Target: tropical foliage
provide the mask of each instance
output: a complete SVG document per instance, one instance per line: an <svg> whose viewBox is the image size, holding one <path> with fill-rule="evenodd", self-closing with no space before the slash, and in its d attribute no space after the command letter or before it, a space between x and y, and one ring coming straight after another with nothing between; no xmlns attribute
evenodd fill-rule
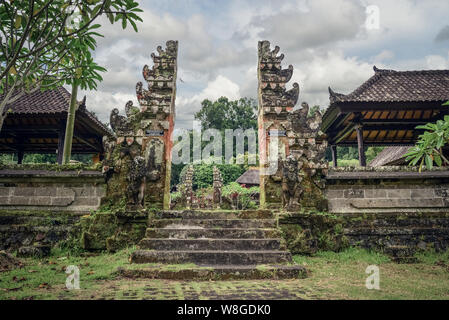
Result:
<svg viewBox="0 0 449 320"><path fill-rule="evenodd" d="M431 170L435 163L438 166L449 165L449 161L443 152L443 147L447 145L449 141L449 115L445 115L443 120L439 120L435 123L429 123L425 125L417 126L416 129L422 129L427 130L419 136L419 139L416 144L406 155L406 159L409 163L409 165L414 166L419 165L420 172L424 166ZM443 104L449 106L449 101Z"/></svg>
<svg viewBox="0 0 449 320"><path fill-rule="evenodd" d="M10 1L2 0L0 7L0 94L2 98L0 105L0 130L6 113L5 106L17 100L21 95L38 90L50 89L64 84L71 85L79 85L81 89L96 89L97 83L102 80L100 73L106 70L94 62L91 52L96 49L96 39L103 36L97 31L102 25L93 23L101 16L106 16L112 24L119 21L124 29L129 24L137 31L136 21L142 21L137 13L142 11L134 0L19 0Z"/></svg>

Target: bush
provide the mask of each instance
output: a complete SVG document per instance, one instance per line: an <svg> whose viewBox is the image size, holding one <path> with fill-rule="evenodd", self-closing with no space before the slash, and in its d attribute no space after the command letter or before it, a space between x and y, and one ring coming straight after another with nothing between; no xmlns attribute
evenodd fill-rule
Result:
<svg viewBox="0 0 449 320"><path fill-rule="evenodd" d="M245 188L236 182L231 182L223 187L222 192L222 196L231 202L232 206L236 209L252 209L257 208L256 200L259 196L260 192L260 187Z"/></svg>

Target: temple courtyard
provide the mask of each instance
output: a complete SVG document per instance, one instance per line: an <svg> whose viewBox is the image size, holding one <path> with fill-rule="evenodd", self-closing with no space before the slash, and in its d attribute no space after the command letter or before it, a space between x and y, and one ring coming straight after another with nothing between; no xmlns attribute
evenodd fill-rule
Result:
<svg viewBox="0 0 449 320"><path fill-rule="evenodd" d="M130 266L128 260L131 253L136 248L128 248L114 254L100 253L82 254L78 256L68 256L65 251L54 250L51 256L42 259L32 258L21 259L23 266L12 271L1 272L0 280L0 299L94 299L105 300L114 299L177 300L226 300L231 299L246 300L250 299L263 300L342 299L449 299L449 254L424 253L416 255L418 262L413 264L398 264L381 254L353 248L338 253L330 252L319 252L313 256L293 256L294 262L307 267L309 274L306 279L277 280L206 281L167 280L123 277L118 274L117 269ZM67 290L66 283L67 275L65 271L68 265L77 265L80 270L80 289ZM368 265L378 265L380 273L379 290L366 288L365 282L368 276L365 272ZM160 270L181 271L190 265L148 265L148 267L155 266Z"/></svg>

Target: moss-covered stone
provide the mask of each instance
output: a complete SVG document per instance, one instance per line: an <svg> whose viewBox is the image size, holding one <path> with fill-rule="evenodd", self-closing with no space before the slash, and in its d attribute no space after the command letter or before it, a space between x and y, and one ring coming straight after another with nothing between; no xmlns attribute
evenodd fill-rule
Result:
<svg viewBox="0 0 449 320"><path fill-rule="evenodd" d="M81 232L81 244L83 249L88 250L106 250L113 252L123 248L132 244L136 244L144 236L147 225L147 216L146 212L135 212L117 211L115 212L98 212L92 215L82 217L80 222Z"/></svg>
<svg viewBox="0 0 449 320"><path fill-rule="evenodd" d="M313 254L319 250L334 251L339 251L349 246L348 240L343 233L343 219L331 215L320 213L289 213L287 214L281 214L279 220L279 224L285 244L292 254Z"/></svg>

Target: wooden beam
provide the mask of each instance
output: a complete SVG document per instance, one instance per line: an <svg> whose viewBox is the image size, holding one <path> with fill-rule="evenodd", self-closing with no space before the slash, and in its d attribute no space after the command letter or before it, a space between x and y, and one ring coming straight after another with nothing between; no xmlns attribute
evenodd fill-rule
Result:
<svg viewBox="0 0 449 320"><path fill-rule="evenodd" d="M361 167L365 167L366 165L366 160L364 147L363 136L363 130L361 125L357 125L356 128L357 136L358 148L359 160L359 164Z"/></svg>
<svg viewBox="0 0 449 320"><path fill-rule="evenodd" d="M97 144L92 143L90 142L85 138L79 134L74 134L74 138L75 138L81 142L100 152L101 151L101 147Z"/></svg>
<svg viewBox="0 0 449 320"><path fill-rule="evenodd" d="M333 143L335 144L339 144L339 142L346 138L346 137L354 131L356 125L353 123L351 123L347 125L346 128L341 131L340 132L338 135L336 135L333 141L330 139L332 139L332 135L333 134L329 133L330 142L335 142Z"/></svg>

